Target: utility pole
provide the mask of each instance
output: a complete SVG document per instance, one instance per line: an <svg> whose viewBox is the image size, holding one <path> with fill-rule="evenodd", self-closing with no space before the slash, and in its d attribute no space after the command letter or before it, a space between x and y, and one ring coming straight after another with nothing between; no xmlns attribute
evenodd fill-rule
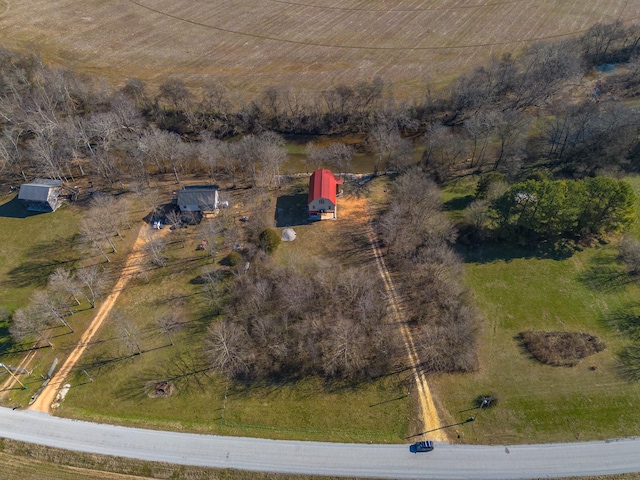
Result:
<svg viewBox="0 0 640 480"><path fill-rule="evenodd" d="M22 386L23 390L26 390L28 387L21 382L13 373L4 363L0 363L0 367L3 367L9 374L14 380Z"/></svg>

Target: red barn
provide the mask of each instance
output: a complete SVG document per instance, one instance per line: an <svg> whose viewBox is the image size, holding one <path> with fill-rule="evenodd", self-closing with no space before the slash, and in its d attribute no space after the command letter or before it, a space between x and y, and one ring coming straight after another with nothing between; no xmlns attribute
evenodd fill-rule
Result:
<svg viewBox="0 0 640 480"><path fill-rule="evenodd" d="M332 219L336 219L336 199L339 187L343 182L342 178L336 178L330 170L326 169L318 169L310 176L308 202L309 218L315 220Z"/></svg>

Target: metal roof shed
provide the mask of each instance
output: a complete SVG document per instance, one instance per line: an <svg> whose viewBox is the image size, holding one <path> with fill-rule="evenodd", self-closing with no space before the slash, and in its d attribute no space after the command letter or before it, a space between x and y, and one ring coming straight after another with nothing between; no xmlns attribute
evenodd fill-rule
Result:
<svg viewBox="0 0 640 480"><path fill-rule="evenodd" d="M45 179L36 179L34 182L21 185L18 197L24 204L29 211L46 212L54 212L60 205L59 197L61 193L61 189L63 182L59 180Z"/></svg>

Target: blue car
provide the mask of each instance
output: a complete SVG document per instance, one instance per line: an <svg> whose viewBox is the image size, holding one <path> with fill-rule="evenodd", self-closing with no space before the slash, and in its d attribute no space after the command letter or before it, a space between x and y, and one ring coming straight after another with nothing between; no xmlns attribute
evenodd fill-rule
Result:
<svg viewBox="0 0 640 480"><path fill-rule="evenodd" d="M412 453L429 452L433 450L434 446L432 441L426 440L428 441L423 441L417 442L411 445L410 446L410 452Z"/></svg>

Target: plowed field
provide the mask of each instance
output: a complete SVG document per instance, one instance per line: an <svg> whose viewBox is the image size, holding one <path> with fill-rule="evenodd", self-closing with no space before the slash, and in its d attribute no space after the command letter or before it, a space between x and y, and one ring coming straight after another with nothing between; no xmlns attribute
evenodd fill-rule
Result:
<svg viewBox="0 0 640 480"><path fill-rule="evenodd" d="M597 22L608 22L618 19L628 22L640 17L640 0L331 0L100 0L0 0L0 43L8 47L40 51L46 60L100 74L115 81L134 76L153 83L164 81L171 74L179 75L193 86L212 78L247 91L259 91L269 85L291 85L299 88L318 89L337 83L352 83L378 75L397 84L403 90L410 89L427 78L436 83L490 56L507 50L516 51L528 42L578 34Z"/></svg>

